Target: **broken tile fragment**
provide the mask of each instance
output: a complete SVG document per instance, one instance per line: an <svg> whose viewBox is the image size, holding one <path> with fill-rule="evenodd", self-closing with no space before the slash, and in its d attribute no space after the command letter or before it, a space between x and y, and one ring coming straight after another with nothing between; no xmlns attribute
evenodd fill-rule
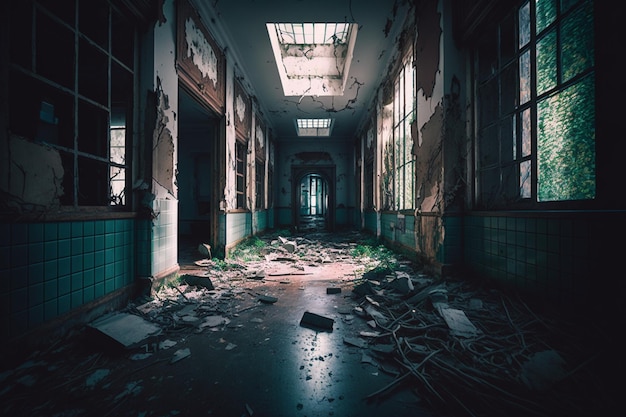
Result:
<svg viewBox="0 0 626 417"><path fill-rule="evenodd" d="M85 382L86 387L91 389L92 388L99 382L109 375L110 371L109 369L98 369L88 376Z"/></svg>
<svg viewBox="0 0 626 417"><path fill-rule="evenodd" d="M330 287L326 289L326 293L329 294L336 294L341 293L341 288L334 287Z"/></svg>
<svg viewBox="0 0 626 417"><path fill-rule="evenodd" d="M188 348L183 348L174 352L173 356L170 362L170 364L176 363L177 362L191 355L190 349Z"/></svg>
<svg viewBox="0 0 626 417"><path fill-rule="evenodd" d="M361 339L357 338L349 337L344 337L343 340L345 344L361 348L363 348L367 347L367 343Z"/></svg>
<svg viewBox="0 0 626 417"><path fill-rule="evenodd" d="M145 320L137 315L126 313L113 313L115 314L106 315L96 320L89 324L90 328L94 329L118 343L125 348L130 348L139 344L150 336L160 333L160 328L154 324Z"/></svg>
<svg viewBox="0 0 626 417"><path fill-rule="evenodd" d="M369 355L363 352L361 358L361 363L366 363L370 364L374 366L378 366L378 363Z"/></svg>
<svg viewBox="0 0 626 417"><path fill-rule="evenodd" d="M451 334L462 337L472 337L478 335L479 333L478 329L473 325L462 310L457 309L440 307L438 309L440 314L444 319L451 331Z"/></svg>
<svg viewBox="0 0 626 417"><path fill-rule="evenodd" d="M323 329L332 331L334 322L334 320L317 314L306 311L303 315L300 322L300 326L316 329Z"/></svg>
<svg viewBox="0 0 626 417"><path fill-rule="evenodd" d="M272 304L276 302L277 302L278 299L276 297L265 295L260 295L258 299L262 302L265 303Z"/></svg>
<svg viewBox="0 0 626 417"><path fill-rule="evenodd" d="M171 347L172 347L177 344L177 343L178 342L167 339L159 343L159 349L168 349Z"/></svg>
<svg viewBox="0 0 626 417"><path fill-rule="evenodd" d="M215 327L223 325L230 323L230 320L222 316L207 316L204 320L200 325L199 327L201 328L208 327Z"/></svg>

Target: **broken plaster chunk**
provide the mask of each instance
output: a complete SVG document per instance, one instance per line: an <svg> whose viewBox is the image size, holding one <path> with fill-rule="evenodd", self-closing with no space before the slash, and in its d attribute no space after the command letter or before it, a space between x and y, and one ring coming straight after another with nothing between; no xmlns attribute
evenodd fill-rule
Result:
<svg viewBox="0 0 626 417"><path fill-rule="evenodd" d="M348 337L344 337L343 340L345 344L353 346L360 348L364 348L368 345L367 344L366 342L358 338Z"/></svg>
<svg viewBox="0 0 626 417"><path fill-rule="evenodd" d="M411 279L407 276L401 276L396 278L389 282L390 287L395 290L402 294L406 295L414 291L414 287Z"/></svg>
<svg viewBox="0 0 626 417"><path fill-rule="evenodd" d="M361 363L367 363L377 367L378 365L378 363L370 356L363 352L361 358Z"/></svg>
<svg viewBox="0 0 626 417"><path fill-rule="evenodd" d="M137 346L140 342L153 335L159 333L161 329L155 325L134 314L122 313L116 313L107 315L92 322L89 326L114 340L124 347L129 348L133 346Z"/></svg>
<svg viewBox="0 0 626 417"><path fill-rule="evenodd" d="M555 350L546 350L537 352L522 366L520 377L523 383L531 389L538 391L545 391L552 387L553 384L561 380L565 377L566 373L564 369L565 361Z"/></svg>
<svg viewBox="0 0 626 417"><path fill-rule="evenodd" d="M378 353L383 354L390 354L395 351L396 346L392 344L376 344L372 346L371 345L371 350Z"/></svg>
<svg viewBox="0 0 626 417"><path fill-rule="evenodd" d="M191 355L190 349L188 348L182 348L184 349L180 349L175 352L174 353L170 363L171 364L175 363Z"/></svg>
<svg viewBox="0 0 626 417"><path fill-rule="evenodd" d="M281 244L281 246L285 249L290 253L294 253L297 249L297 245L295 241L291 241L286 239L282 237L279 237Z"/></svg>
<svg viewBox="0 0 626 417"><path fill-rule="evenodd" d="M438 308L440 314L443 318L450 329L453 335L463 337L472 337L478 335L479 333L478 329L473 325L462 310L455 309L451 308L442 307Z"/></svg>
<svg viewBox="0 0 626 417"><path fill-rule="evenodd" d="M222 316L209 316L204 319L204 321L200 324L199 328L207 327L216 327L230 323L230 320Z"/></svg>
<svg viewBox="0 0 626 417"><path fill-rule="evenodd" d="M159 349L168 349L172 347L177 344L177 343L178 342L167 339L159 343Z"/></svg>
<svg viewBox="0 0 626 417"><path fill-rule="evenodd" d="M246 278L249 279L263 280L265 277L266 276L265 271L261 270L251 270L246 273Z"/></svg>
<svg viewBox="0 0 626 417"><path fill-rule="evenodd" d="M265 295L260 295L259 297L259 301L268 304L272 304L276 302L277 302L278 299L276 297Z"/></svg>
<svg viewBox="0 0 626 417"><path fill-rule="evenodd" d="M184 282L189 285L207 288L209 290L213 290L214 286L210 278L196 275L187 274L182 277Z"/></svg>
<svg viewBox="0 0 626 417"><path fill-rule="evenodd" d="M105 378L105 377L109 375L110 371L109 369L96 369L91 375L87 377L85 384L87 388L91 389L95 387L95 385Z"/></svg>
<svg viewBox="0 0 626 417"><path fill-rule="evenodd" d="M198 246L198 250L202 256L203 256L208 259L211 259L211 246L208 244L203 243Z"/></svg>

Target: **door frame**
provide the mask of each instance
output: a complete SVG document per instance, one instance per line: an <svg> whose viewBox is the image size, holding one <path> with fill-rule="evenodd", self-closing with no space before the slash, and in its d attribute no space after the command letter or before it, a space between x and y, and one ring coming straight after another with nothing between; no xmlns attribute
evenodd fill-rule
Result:
<svg viewBox="0 0 626 417"><path fill-rule="evenodd" d="M292 199L291 203L293 224L296 228L300 226L300 183L305 176L312 174L319 175L328 184L328 201L326 221L326 229L331 232L335 230L335 221L336 167L335 165L292 165L291 170L291 193Z"/></svg>

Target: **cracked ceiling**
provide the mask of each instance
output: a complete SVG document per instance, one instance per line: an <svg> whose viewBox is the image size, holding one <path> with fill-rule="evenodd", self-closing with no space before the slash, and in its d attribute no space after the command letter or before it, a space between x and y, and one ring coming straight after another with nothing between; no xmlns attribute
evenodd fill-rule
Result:
<svg viewBox="0 0 626 417"><path fill-rule="evenodd" d="M352 141L355 134L370 113L378 89L385 77L392 52L408 9L407 0L381 0L339 1L323 0L312 3L289 0L274 1L270 3L253 0L238 2L219 0L203 5L200 0L195 3L204 20L219 27L227 35L228 53L238 63L236 71L240 79L260 106L260 112L272 130L274 139L279 142L293 140L296 136L294 120L298 118L334 118L331 140ZM266 26L270 22L345 22L358 24L358 31L351 64L346 79L343 95L329 96L285 96Z"/></svg>

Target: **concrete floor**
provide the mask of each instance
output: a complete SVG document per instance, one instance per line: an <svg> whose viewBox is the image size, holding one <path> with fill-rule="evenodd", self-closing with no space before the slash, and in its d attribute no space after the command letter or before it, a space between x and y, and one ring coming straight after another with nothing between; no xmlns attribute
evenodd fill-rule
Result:
<svg viewBox="0 0 626 417"><path fill-rule="evenodd" d="M61 339L42 343L42 349L31 353L26 360L7 368L0 368L0 416L118 416L141 417L161 416L288 417L354 416L443 417L441 404L433 409L430 398L419 398L425 386L411 375L396 384L400 371L393 361L379 361L368 349L350 344L364 332L372 332L371 322L354 314L360 297L354 297L355 278L367 268L332 243L358 242L359 235L320 234L316 238L328 245L325 249L296 252L291 261L249 263L218 275L199 259L198 242L181 240L179 259L182 277L210 277L214 288L185 284L183 280L174 286L159 289L152 298L136 300L124 310L126 314L145 318L161 327L159 333L131 346L124 346L92 326L80 326ZM621 415L616 405L618 385L613 383L623 367L623 356L610 333L604 336L593 329L600 323L574 318L562 323L548 322L533 316L528 324L553 324L557 334L541 333L537 339L528 327L522 342L539 345L538 350L553 347L568 359L570 368L566 382L557 391L531 395L532 402L549 401L548 411L524 414L552 417L560 407L567 416ZM491 290L484 295L485 309L472 313L476 323L489 330L490 349L515 345L519 329L503 334L498 326L511 327L513 308L494 316L487 313L503 306L497 292ZM318 328L300 323L306 312L332 320L332 327ZM508 414L488 403L480 414L456 411L453 415L519 415L519 409ZM464 401L473 401L485 392L464 392ZM217 317L225 318L219 325L198 324ZM470 301L465 294L454 294L455 302ZM449 391L456 380L447 380L452 383L438 388ZM496 295L496 303L490 304L486 294ZM422 317L437 315L424 311ZM341 291L328 293L329 287Z"/></svg>
<svg viewBox="0 0 626 417"><path fill-rule="evenodd" d="M15 368L0 373L0 414L16 416L185 416L309 416L376 416L415 417L431 415L411 388L398 385L387 393L366 398L391 383L395 377L382 371L374 364L363 362L362 349L345 343L343 338L354 338L362 330L371 330L365 320L357 320L347 313L357 304L351 296L355 263L332 262L310 269L302 274L257 280L243 279L230 283L228 296L221 309L228 312L229 324L200 330L186 327L151 338L149 343L128 349L110 340L90 327L78 329L43 352L36 352L25 362ZM187 244L187 250L181 250L181 274L204 275L207 271L191 262L197 255L194 244ZM300 323L305 311L334 320L331 329L305 326ZM173 363L174 352L186 348L191 355ZM257 295L268 295L278 299L273 303L259 303ZM155 348L165 341L176 342L172 348ZM342 289L340 293L326 294L329 287Z"/></svg>

